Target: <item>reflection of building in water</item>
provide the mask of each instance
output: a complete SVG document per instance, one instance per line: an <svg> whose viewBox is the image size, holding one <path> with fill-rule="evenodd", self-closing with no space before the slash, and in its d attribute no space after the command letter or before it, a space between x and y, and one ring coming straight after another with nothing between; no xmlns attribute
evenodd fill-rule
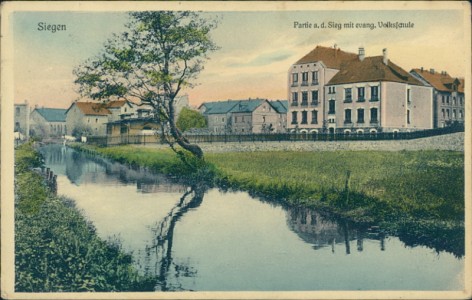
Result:
<svg viewBox="0 0 472 300"><path fill-rule="evenodd" d="M362 228L356 228L344 220L328 220L312 209L302 208L292 208L286 211L287 223L290 229L298 235L301 239L312 245L315 250L326 247L331 247L334 254L336 244L344 244L346 254L350 254L351 250L351 242L356 240L356 249L360 252L364 250L364 239L375 240L380 240L380 250L385 251L385 237L378 227Z"/></svg>
<svg viewBox="0 0 472 300"><path fill-rule="evenodd" d="M44 157L46 165L52 169L54 173L66 175L71 182L75 184L94 183L114 183L131 184L136 183L137 190L144 193L152 193L163 192L184 194L187 190L186 186L170 182L168 178L160 174L154 174L143 168L131 168L123 164L112 162L98 156L92 156L69 148L56 145L50 145L42 148L41 151Z"/></svg>

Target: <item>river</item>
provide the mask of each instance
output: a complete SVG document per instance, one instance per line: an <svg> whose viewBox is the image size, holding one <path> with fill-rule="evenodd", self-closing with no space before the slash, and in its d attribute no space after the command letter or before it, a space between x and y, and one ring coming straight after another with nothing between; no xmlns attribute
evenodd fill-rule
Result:
<svg viewBox="0 0 472 300"><path fill-rule="evenodd" d="M51 145L41 148L47 166L57 175L58 194L73 199L86 218L92 222L101 238L121 241L124 250L133 254L136 266L141 272L153 275L160 278L155 290L170 291L287 291L362 290L463 290L464 259L446 251L439 251L417 243L413 246L408 246L397 237L385 234L380 227L362 227L307 209L286 208L251 196L247 192L233 191L223 191L216 188L206 188L202 185L192 186L173 182L163 176L150 173L142 169L134 169L58 145Z"/></svg>

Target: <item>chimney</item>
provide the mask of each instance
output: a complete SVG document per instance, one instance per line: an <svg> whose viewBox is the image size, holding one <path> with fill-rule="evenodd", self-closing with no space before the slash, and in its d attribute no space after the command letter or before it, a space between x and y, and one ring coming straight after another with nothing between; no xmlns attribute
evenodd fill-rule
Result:
<svg viewBox="0 0 472 300"><path fill-rule="evenodd" d="M359 47L359 54L358 52L359 60L362 61L363 61L365 57L365 52L363 47Z"/></svg>
<svg viewBox="0 0 472 300"><path fill-rule="evenodd" d="M386 65L388 65L388 57L387 48L384 48L383 51L383 63Z"/></svg>
<svg viewBox="0 0 472 300"><path fill-rule="evenodd" d="M435 70L431 68L430 71L431 74L435 74Z"/></svg>
<svg viewBox="0 0 472 300"><path fill-rule="evenodd" d="M421 71L422 73L424 69L423 68L422 66L420 70L421 70Z"/></svg>

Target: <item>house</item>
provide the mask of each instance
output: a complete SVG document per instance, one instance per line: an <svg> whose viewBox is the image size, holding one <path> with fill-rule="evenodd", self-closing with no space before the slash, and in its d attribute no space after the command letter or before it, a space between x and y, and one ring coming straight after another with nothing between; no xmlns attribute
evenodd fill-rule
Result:
<svg viewBox="0 0 472 300"><path fill-rule="evenodd" d="M286 124L286 116L287 102L281 101L270 101L266 99L248 99L246 100L233 100L210 102L206 102L199 106L199 111L206 117L209 131L216 134L231 133L243 134L254 133L285 132Z"/></svg>
<svg viewBox="0 0 472 300"><path fill-rule="evenodd" d="M112 114L105 103L91 102L74 102L66 111L66 131L67 135L79 136L82 135L106 135L106 122L107 124Z"/></svg>
<svg viewBox="0 0 472 300"><path fill-rule="evenodd" d="M30 114L30 130L32 135L46 137L60 137L66 134L66 109L48 108L40 108L36 107Z"/></svg>
<svg viewBox="0 0 472 300"><path fill-rule="evenodd" d="M335 48L327 48L319 46L291 67L289 71L289 88L291 95L288 118L289 127L292 131L309 132L321 132L360 133L384 131L389 132L420 130L433 128L433 117L432 88L424 84L389 59L385 48L381 56L365 57L364 47L359 48L359 54L347 53ZM308 79L309 71L313 75L310 83ZM300 75L302 79L300 83L297 79Z"/></svg>
<svg viewBox="0 0 472 300"><path fill-rule="evenodd" d="M325 118L325 108L326 102L324 90L326 85L339 71L343 63L357 59L357 55L340 50L336 45L332 48L328 47L318 46L293 64L288 71L288 93L289 105L287 117L287 127L292 132L300 130L302 132L314 131L318 132L323 126Z"/></svg>
<svg viewBox="0 0 472 300"><path fill-rule="evenodd" d="M428 86L430 86L434 89L433 96L433 120L434 128L441 128L452 124L456 122L460 123L464 123L465 117L464 84L464 78L453 78L446 71L436 72L433 68L428 71L422 68L417 68L410 71L413 76Z"/></svg>
<svg viewBox="0 0 472 300"><path fill-rule="evenodd" d="M127 118L130 118L135 115L137 109L137 105L127 100L118 100L114 101L111 101L106 104L106 108L112 113L109 117L109 121L111 121L111 122Z"/></svg>
<svg viewBox="0 0 472 300"><path fill-rule="evenodd" d="M29 138L30 128L30 109L29 104L25 99L25 103L14 104L14 120L15 124L14 129L15 135L19 140L20 136L22 140L24 138L28 139Z"/></svg>

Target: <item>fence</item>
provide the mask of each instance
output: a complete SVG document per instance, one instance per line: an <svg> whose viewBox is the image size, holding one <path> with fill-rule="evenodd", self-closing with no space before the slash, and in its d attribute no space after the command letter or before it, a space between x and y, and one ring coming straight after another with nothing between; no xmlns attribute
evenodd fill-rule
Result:
<svg viewBox="0 0 472 300"><path fill-rule="evenodd" d="M358 141L381 140L405 140L428 137L465 131L463 126L448 127L435 129L406 132L384 132L362 133L288 133L258 134L223 134L187 135L186 138L192 143L232 143L236 142L240 143L245 142L286 142L309 141ZM158 135L124 135L115 137L98 136L88 137L87 143L103 146L127 144L139 144L162 143Z"/></svg>

